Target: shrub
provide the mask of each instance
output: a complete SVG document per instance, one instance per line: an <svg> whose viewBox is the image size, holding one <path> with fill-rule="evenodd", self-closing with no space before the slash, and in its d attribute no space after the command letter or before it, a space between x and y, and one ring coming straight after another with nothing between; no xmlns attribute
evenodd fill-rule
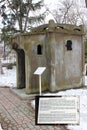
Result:
<svg viewBox="0 0 87 130"><path fill-rule="evenodd" d="M7 67L7 69L12 69L13 68L13 64L8 64Z"/></svg>

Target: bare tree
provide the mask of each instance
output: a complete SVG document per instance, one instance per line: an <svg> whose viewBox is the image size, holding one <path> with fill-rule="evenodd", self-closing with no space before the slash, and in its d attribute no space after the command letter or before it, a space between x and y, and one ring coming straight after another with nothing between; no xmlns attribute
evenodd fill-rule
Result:
<svg viewBox="0 0 87 130"><path fill-rule="evenodd" d="M77 4L75 4L77 3L72 0L63 0L62 2L61 0L59 4L57 4L57 8L55 10L51 11L50 12L54 18L57 23L72 24L76 25L80 24L84 24L83 15L84 15L80 10Z"/></svg>
<svg viewBox="0 0 87 130"><path fill-rule="evenodd" d="M87 6L87 0L85 0L86 8Z"/></svg>

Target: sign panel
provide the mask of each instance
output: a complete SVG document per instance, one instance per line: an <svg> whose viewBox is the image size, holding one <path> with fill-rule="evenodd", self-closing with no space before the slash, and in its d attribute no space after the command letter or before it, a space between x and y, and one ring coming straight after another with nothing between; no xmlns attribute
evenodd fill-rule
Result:
<svg viewBox="0 0 87 130"><path fill-rule="evenodd" d="M38 67L36 71L35 70L34 74L39 75L40 75L45 71L46 67Z"/></svg>
<svg viewBox="0 0 87 130"><path fill-rule="evenodd" d="M35 114L36 118L36 124L44 124L42 125L49 124L79 124L79 97L73 96L62 96L64 97L60 96L61 97L55 96L37 96L36 99L36 116Z"/></svg>

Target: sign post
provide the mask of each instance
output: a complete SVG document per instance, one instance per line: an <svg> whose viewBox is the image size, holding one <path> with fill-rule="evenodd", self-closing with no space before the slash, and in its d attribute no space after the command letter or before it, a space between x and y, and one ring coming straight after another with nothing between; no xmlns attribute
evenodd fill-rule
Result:
<svg viewBox="0 0 87 130"><path fill-rule="evenodd" d="M41 75L39 75L39 86L40 96L41 94Z"/></svg>
<svg viewBox="0 0 87 130"><path fill-rule="evenodd" d="M41 86L41 76L44 71L45 71L46 67L38 67L34 73L35 75L39 75L39 93L41 97L41 91L42 93Z"/></svg>

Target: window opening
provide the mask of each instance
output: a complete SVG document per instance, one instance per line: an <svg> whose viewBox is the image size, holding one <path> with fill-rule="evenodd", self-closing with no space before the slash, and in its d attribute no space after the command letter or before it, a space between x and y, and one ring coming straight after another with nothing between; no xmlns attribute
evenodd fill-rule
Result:
<svg viewBox="0 0 87 130"><path fill-rule="evenodd" d="M37 47L37 53L38 55L42 55L42 47L43 46L39 45Z"/></svg>
<svg viewBox="0 0 87 130"><path fill-rule="evenodd" d="M71 40L67 40L66 44L67 50L72 50L72 41Z"/></svg>

